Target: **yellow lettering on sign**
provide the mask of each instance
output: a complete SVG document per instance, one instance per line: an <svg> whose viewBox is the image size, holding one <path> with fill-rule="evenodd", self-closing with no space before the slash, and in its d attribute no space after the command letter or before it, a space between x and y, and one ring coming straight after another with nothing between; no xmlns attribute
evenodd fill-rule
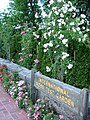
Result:
<svg viewBox="0 0 90 120"><path fill-rule="evenodd" d="M44 89L44 85L40 84L41 83L36 82L36 84L39 88Z"/></svg>
<svg viewBox="0 0 90 120"><path fill-rule="evenodd" d="M48 80L45 80L41 78L40 77L36 83L36 87L37 86L42 89L46 90L48 94L52 95L54 97L55 95L56 99L57 99L64 102L65 103L72 107L74 107L74 101L71 100L69 95L68 91L57 85L49 82ZM56 91L56 94L54 94L54 91Z"/></svg>
<svg viewBox="0 0 90 120"><path fill-rule="evenodd" d="M54 90L50 89L51 88L46 87L47 92L52 95L54 95Z"/></svg>
<svg viewBox="0 0 90 120"><path fill-rule="evenodd" d="M55 97L59 100L62 101L72 107L74 107L74 101L73 101L70 99L62 95L60 95L57 93Z"/></svg>

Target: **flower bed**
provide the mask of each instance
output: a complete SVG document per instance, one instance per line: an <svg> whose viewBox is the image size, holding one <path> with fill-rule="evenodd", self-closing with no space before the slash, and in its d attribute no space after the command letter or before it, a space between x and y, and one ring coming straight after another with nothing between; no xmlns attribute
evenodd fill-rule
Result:
<svg viewBox="0 0 90 120"><path fill-rule="evenodd" d="M20 79L17 72L16 71L12 72L11 72L7 70L7 66L4 64L3 63L0 67L0 82L2 86L11 97L14 98L18 107L24 109L27 113L28 119L35 120L64 120L63 114L62 116L60 112L59 116L58 114L54 114L56 113L52 110L50 108L48 105L48 102L44 99L42 100L38 99L34 105L32 101L33 100L31 100L29 95L28 92L29 91L26 85L25 86L25 82L24 80L20 80Z"/></svg>

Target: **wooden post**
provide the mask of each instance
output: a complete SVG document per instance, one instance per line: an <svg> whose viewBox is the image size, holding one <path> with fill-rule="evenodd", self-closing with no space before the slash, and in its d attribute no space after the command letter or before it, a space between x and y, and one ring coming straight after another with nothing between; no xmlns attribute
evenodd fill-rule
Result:
<svg viewBox="0 0 90 120"><path fill-rule="evenodd" d="M88 89L88 113L87 120L90 120L90 91Z"/></svg>
<svg viewBox="0 0 90 120"><path fill-rule="evenodd" d="M34 86L35 74L36 71L32 69L31 72L31 88L30 92L31 90L30 96L33 102L35 103L36 99L37 91L35 87Z"/></svg>
<svg viewBox="0 0 90 120"><path fill-rule="evenodd" d="M83 90L82 88L81 95L80 108L80 112L81 110L80 114L82 117L82 119L80 120L87 120L88 112L88 89L84 88Z"/></svg>

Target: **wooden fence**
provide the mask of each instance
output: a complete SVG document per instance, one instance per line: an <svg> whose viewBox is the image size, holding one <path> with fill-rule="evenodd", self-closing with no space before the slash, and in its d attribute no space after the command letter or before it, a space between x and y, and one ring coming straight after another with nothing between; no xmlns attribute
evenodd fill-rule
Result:
<svg viewBox="0 0 90 120"><path fill-rule="evenodd" d="M24 79L27 85L30 90L30 96L33 101L34 102L35 102L37 98L43 99L44 98L48 100L50 106L54 109L59 113L63 114L65 118L65 120L90 120L90 94L89 90L85 88L81 89L77 88L67 84L55 79L50 78L46 76L34 71L35 70L29 70L16 64L4 59L0 58L0 64L6 64L8 69L8 70L13 71L15 70L18 71L19 77L22 79Z"/></svg>

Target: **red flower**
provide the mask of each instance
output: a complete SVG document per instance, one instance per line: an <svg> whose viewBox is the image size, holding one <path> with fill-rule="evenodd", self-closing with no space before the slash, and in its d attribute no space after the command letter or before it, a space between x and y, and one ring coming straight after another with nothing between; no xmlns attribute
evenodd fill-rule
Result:
<svg viewBox="0 0 90 120"><path fill-rule="evenodd" d="M11 78L12 81L14 81L14 78Z"/></svg>
<svg viewBox="0 0 90 120"><path fill-rule="evenodd" d="M7 65L3 64L2 63L2 67L5 67Z"/></svg>
<svg viewBox="0 0 90 120"><path fill-rule="evenodd" d="M4 79L0 78L0 82L1 81Z"/></svg>
<svg viewBox="0 0 90 120"><path fill-rule="evenodd" d="M2 70L2 67L0 67L0 70Z"/></svg>

